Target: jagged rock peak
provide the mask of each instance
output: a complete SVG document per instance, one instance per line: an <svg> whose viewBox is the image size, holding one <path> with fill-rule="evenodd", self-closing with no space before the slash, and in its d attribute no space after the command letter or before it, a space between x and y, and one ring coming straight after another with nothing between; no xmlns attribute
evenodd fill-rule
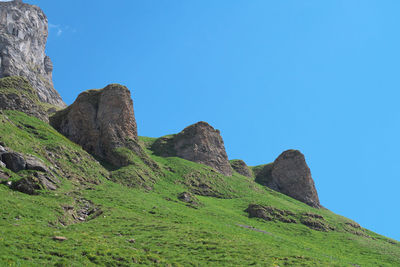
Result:
<svg viewBox="0 0 400 267"><path fill-rule="evenodd" d="M156 154L163 156L176 156L191 161L207 165L213 168L224 175L230 176L232 175L232 171L225 149L223 140L220 134L220 131L215 129L206 122L202 121L187 127L179 133L175 135L167 137L161 137L153 144L152 149Z"/></svg>
<svg viewBox="0 0 400 267"><path fill-rule="evenodd" d="M44 53L48 35L48 22L46 16L39 7L27 4L20 1L12 1L10 2L0 2L0 77L15 76L21 76L26 77L36 91L40 101L62 107L66 106L58 93L53 87L52 76L53 65L49 57Z"/></svg>
<svg viewBox="0 0 400 267"><path fill-rule="evenodd" d="M256 181L273 189L305 203L310 206L318 208L321 207L313 179L311 175L311 172L306 162L304 155L298 150L286 150L271 164L264 165L260 170L256 171Z"/></svg>
<svg viewBox="0 0 400 267"><path fill-rule="evenodd" d="M79 144L88 152L117 166L127 165L127 162L121 162L121 158L116 154L115 149L121 147L128 147L138 153L142 153L141 148L137 143L138 138L137 133L137 127L134 115L133 104L130 93L127 87L117 84L110 84L103 89L97 90L89 90L82 93L78 96L74 103L67 108L58 112L50 118L50 124L56 129L71 140Z"/></svg>

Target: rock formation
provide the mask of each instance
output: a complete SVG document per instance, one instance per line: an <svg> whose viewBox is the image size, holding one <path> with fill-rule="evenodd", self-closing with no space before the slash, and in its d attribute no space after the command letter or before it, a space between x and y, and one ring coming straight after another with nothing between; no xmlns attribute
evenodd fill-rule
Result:
<svg viewBox="0 0 400 267"><path fill-rule="evenodd" d="M232 176L232 171L225 149L223 140L218 129L216 130L206 122L202 121L187 127L182 131L175 135L167 137L161 137L153 144L152 149L157 155L164 156L176 156L191 161L207 165L213 168L222 174L229 176Z"/></svg>
<svg viewBox="0 0 400 267"><path fill-rule="evenodd" d="M318 196L310 170L306 163L304 155L299 150L288 150L284 152L271 164L264 165L261 169L255 172L257 182L305 203L313 207L319 208L320 204Z"/></svg>
<svg viewBox="0 0 400 267"><path fill-rule="evenodd" d="M65 109L57 112L50 119L50 124L61 133L74 142L80 145L87 151L92 154L117 166L122 166L130 164L128 159L124 158L118 151L118 148L127 148L133 151L137 154L145 155L138 143L137 128L134 115L133 104L129 90L124 86L116 84L112 84L100 90L89 90L81 93L72 105Z"/></svg>
<svg viewBox="0 0 400 267"><path fill-rule="evenodd" d="M52 63L49 57L45 55L45 49L48 33L48 22L46 16L39 7L34 6L17 1L0 2L0 77L15 76L21 76L26 77L36 91L40 101L52 104L63 108L65 105L60 96L53 87L52 78L52 72L53 68Z"/></svg>
<svg viewBox="0 0 400 267"><path fill-rule="evenodd" d="M12 76L14 77L10 77L0 78L0 110L17 110L25 113L29 115L34 116L48 123L48 114L56 110L52 107L46 111L43 104L39 100L37 95L35 91L31 86L25 77Z"/></svg>
<svg viewBox="0 0 400 267"><path fill-rule="evenodd" d="M243 160L231 160L230 162L231 166L235 171L244 176L248 177L252 177L252 171L251 171Z"/></svg>

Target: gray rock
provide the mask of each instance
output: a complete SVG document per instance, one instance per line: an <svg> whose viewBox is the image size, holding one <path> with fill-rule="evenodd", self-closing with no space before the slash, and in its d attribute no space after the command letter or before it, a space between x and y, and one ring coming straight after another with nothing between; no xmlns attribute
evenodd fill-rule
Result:
<svg viewBox="0 0 400 267"><path fill-rule="evenodd" d="M0 145L0 155L6 152L8 151L4 148L4 147Z"/></svg>
<svg viewBox="0 0 400 267"><path fill-rule="evenodd" d="M228 176L232 176L232 170L225 149L223 140L218 129L216 130L206 122L202 121L189 126L179 133L171 137L164 137L160 138L153 144L151 149L158 155L163 156L176 156L191 161L210 166L220 173Z"/></svg>
<svg viewBox="0 0 400 267"><path fill-rule="evenodd" d="M57 112L50 119L50 123L55 129L74 142L80 145L87 151L95 156L107 161L118 167L128 165L134 163L114 151L118 148L124 147L129 149L137 154L149 166L155 167L156 165L146 154L138 142L137 129L133 107L133 103L129 89L124 86L117 84L111 84L104 88L99 90L89 90L81 93L72 105L65 109Z"/></svg>
<svg viewBox="0 0 400 267"><path fill-rule="evenodd" d="M23 154L15 152L7 152L3 154L2 155L2 160L6 165L7 168L15 172L17 172L25 169L26 165L26 162L24 158Z"/></svg>
<svg viewBox="0 0 400 267"><path fill-rule="evenodd" d="M311 175L311 172L306 162L303 154L297 150L287 150L280 155L272 164L268 164L256 172L256 182L257 182L307 204L308 205L317 208L321 208L315 185Z"/></svg>
<svg viewBox="0 0 400 267"><path fill-rule="evenodd" d="M244 176L248 177L252 177L253 175L251 171L248 167L246 163L242 160L231 160L230 163L232 168L238 173Z"/></svg>
<svg viewBox="0 0 400 267"><path fill-rule="evenodd" d="M50 58L45 55L45 49L48 33L48 22L46 16L39 7L23 3L20 1L13 1L11 2L0 2L0 77L15 76L21 76L26 77L35 89L40 101L52 104L57 106L64 107L65 105L60 96L54 88L52 81L52 64Z"/></svg>
<svg viewBox="0 0 400 267"><path fill-rule="evenodd" d="M31 177L26 177L28 178L23 178L11 184L10 188L17 191L27 194L32 195L36 195L39 193L36 191L41 189L41 188L37 181Z"/></svg>
<svg viewBox="0 0 400 267"><path fill-rule="evenodd" d="M27 156L26 156L25 160L26 162L26 166L24 167L28 170L34 170L38 171L47 172L48 170L45 164L39 159L31 155Z"/></svg>
<svg viewBox="0 0 400 267"><path fill-rule="evenodd" d="M36 178L40 185L41 185L45 188L51 190L56 190L57 188L57 184L61 183L60 182L57 178L53 177L50 176L50 174L36 173L34 175L35 179Z"/></svg>
<svg viewBox="0 0 400 267"><path fill-rule="evenodd" d="M0 167L1 167L5 168L6 166L6 164L4 162L0 161Z"/></svg>
<svg viewBox="0 0 400 267"><path fill-rule="evenodd" d="M35 91L29 83L26 77L16 77L8 77L0 78L0 110L15 110L23 112L29 115L34 116L48 123L48 113L42 105Z"/></svg>

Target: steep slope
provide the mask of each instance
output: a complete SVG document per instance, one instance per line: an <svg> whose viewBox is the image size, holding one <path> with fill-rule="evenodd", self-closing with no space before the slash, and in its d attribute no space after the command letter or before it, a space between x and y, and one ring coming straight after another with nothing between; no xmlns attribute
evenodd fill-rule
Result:
<svg viewBox="0 0 400 267"><path fill-rule="evenodd" d="M316 209L294 199L255 183L253 179L234 173L230 177L217 173L210 167L176 157L162 157L153 155L150 150L145 151L162 169L162 173L150 188L127 187L109 180L109 172L79 146L68 140L44 122L16 111L3 111L0 115L0 142L6 147L20 153L33 155L43 161L48 169L53 170L60 183L56 190L38 190L39 195L29 195L13 190L7 183L17 181L32 171L26 170L17 172L1 167L0 202L1 211L0 222L0 262L7 265L108 266L130 266L136 264L172 266L202 265L227 266L259 265L264 266L400 266L400 247L399 243L363 229L354 222L324 209ZM247 211L250 207L254 207L273 217L269 220L251 217ZM197 205L178 200L182 192L190 192L196 199ZM313 229L312 224L305 223L307 218L311 221L321 221L329 228L325 231ZM156 139L142 137L138 140L149 149ZM295 222L284 222L277 214L286 214Z"/></svg>

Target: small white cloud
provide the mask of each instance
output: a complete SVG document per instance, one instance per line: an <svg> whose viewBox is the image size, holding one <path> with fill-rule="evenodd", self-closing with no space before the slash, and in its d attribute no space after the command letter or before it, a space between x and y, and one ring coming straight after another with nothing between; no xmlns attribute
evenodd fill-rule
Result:
<svg viewBox="0 0 400 267"><path fill-rule="evenodd" d="M49 31L55 33L57 37L61 36L64 32L71 33L76 33L77 31L76 29L72 28L68 25L64 26L57 24L48 23Z"/></svg>

